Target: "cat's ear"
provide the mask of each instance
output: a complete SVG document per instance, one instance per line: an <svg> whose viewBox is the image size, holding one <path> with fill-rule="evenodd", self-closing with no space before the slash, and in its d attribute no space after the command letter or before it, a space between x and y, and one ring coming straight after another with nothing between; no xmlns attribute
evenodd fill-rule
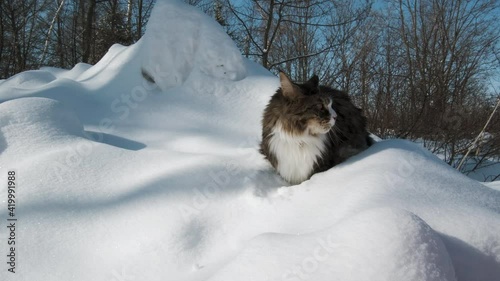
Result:
<svg viewBox="0 0 500 281"><path fill-rule="evenodd" d="M315 88L318 88L319 86L319 77L316 75L314 75L306 82Z"/></svg>
<svg viewBox="0 0 500 281"><path fill-rule="evenodd" d="M305 83L308 84L310 88L313 92L314 93L318 93L319 91L319 77L316 75L314 75Z"/></svg>
<svg viewBox="0 0 500 281"><path fill-rule="evenodd" d="M281 87L283 95L288 98L293 99L297 98L301 95L300 91L297 86L293 84L286 74L280 71L279 74Z"/></svg>

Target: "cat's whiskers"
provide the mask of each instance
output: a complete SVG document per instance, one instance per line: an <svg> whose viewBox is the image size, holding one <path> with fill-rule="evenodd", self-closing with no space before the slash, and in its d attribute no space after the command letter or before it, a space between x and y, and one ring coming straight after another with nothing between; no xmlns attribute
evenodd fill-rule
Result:
<svg viewBox="0 0 500 281"><path fill-rule="evenodd" d="M329 131L327 134L329 139L333 144L337 145L336 141L334 139L330 133Z"/></svg>
<svg viewBox="0 0 500 281"><path fill-rule="evenodd" d="M339 141L335 127L334 129L333 127L331 131L333 135L336 135L334 136L330 135L332 134L328 134L330 139L331 140L333 144L338 145L339 143Z"/></svg>
<svg viewBox="0 0 500 281"><path fill-rule="evenodd" d="M334 126L336 135L337 133L341 135L342 136L346 137L346 135L344 131L337 126Z"/></svg>

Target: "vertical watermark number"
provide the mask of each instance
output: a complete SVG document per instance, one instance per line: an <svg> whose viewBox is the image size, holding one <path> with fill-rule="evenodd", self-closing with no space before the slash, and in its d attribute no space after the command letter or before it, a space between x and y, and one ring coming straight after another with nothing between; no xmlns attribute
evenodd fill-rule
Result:
<svg viewBox="0 0 500 281"><path fill-rule="evenodd" d="M7 172L7 186L8 190L7 195L7 208L8 214L7 221L8 237L7 242L8 246L7 257L8 271L12 273L16 273L16 225L17 221L16 212L16 179L17 175L15 171L11 170Z"/></svg>

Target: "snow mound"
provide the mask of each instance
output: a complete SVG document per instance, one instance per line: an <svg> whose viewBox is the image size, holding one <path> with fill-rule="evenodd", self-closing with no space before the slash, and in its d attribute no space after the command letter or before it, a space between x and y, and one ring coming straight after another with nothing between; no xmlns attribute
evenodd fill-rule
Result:
<svg viewBox="0 0 500 281"><path fill-rule="evenodd" d="M113 44L105 55L93 66L89 68L84 66L79 68L74 72L85 70L78 75L77 80L83 82L87 81L93 78L101 79L103 78L108 81L114 78L121 72L125 69L124 65L124 61L131 59L129 58L124 58L120 57L123 53L127 53L135 48L133 47L128 48L122 45L118 44ZM106 69L108 73L104 75L99 75ZM110 74L114 76L109 77Z"/></svg>
<svg viewBox="0 0 500 281"><path fill-rule="evenodd" d="M21 98L4 102L0 104L0 126L4 135L12 137L14 139L20 136L28 140L35 142L41 138L47 138L49 139L55 135L82 135L83 127L75 112L62 103L53 99L32 97L33 98Z"/></svg>
<svg viewBox="0 0 500 281"><path fill-rule="evenodd" d="M27 71L17 74L6 80L2 83L2 87L8 87L20 89L31 89L35 88L40 87L51 82L57 78L53 74L47 71L43 70L30 70L32 71Z"/></svg>
<svg viewBox="0 0 500 281"><path fill-rule="evenodd" d="M40 70L46 71L58 78L64 78L76 80L78 77L80 75L87 70L92 67L92 65L84 63L77 63L72 69L68 71L68 70L52 67L41 67Z"/></svg>
<svg viewBox="0 0 500 281"><path fill-rule="evenodd" d="M251 240L240 254L209 280L217 281L232 280L238 275L238 280L379 280L447 281L456 280L453 265L445 246L438 235L421 218L407 211L396 209L384 208L365 211L342 221L330 228L316 233L304 235L262 234Z"/></svg>
<svg viewBox="0 0 500 281"><path fill-rule="evenodd" d="M52 151L61 150L61 145L82 138L84 130L82 124L74 111L62 102L47 98L30 97L28 98L20 98L0 103L0 156L4 156L8 159L16 159L16 161L6 161L6 163L21 165L25 163L50 166L51 162L44 162L46 154ZM41 159L35 163L34 159Z"/></svg>
<svg viewBox="0 0 500 281"><path fill-rule="evenodd" d="M154 80L163 91L175 86L181 85L193 72L203 74L213 78L237 81L243 79L246 75L245 64L240 52L234 43L219 25L213 19L202 13L196 8L176 0L164 1L157 1L151 14L145 35L141 40L144 45L142 55L142 67Z"/></svg>

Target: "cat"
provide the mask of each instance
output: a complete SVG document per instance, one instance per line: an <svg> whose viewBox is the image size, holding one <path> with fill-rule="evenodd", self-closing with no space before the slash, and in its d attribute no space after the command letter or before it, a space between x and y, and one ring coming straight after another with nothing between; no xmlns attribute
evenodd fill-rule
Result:
<svg viewBox="0 0 500 281"><path fill-rule="evenodd" d="M260 144L260 151L282 177L291 184L298 184L310 178L313 174L327 170L369 147L373 142L366 128L368 120L362 115L362 111L352 103L347 93L320 85L318 76L314 75L306 82L302 84L292 82L285 73L279 72L280 87L272 97L264 111L262 123L262 140Z"/></svg>

